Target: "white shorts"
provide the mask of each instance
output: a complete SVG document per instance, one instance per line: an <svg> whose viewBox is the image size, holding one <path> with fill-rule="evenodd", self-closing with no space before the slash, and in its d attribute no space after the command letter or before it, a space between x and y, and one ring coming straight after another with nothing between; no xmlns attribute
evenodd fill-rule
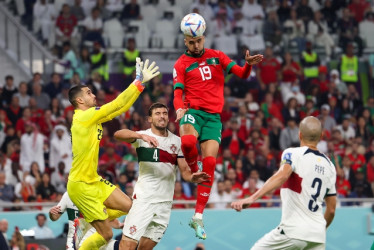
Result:
<svg viewBox="0 0 374 250"><path fill-rule="evenodd" d="M305 250L325 250L325 243L320 243L312 242L290 238L286 236L281 228L277 226L277 228L266 234L260 239L259 239L251 249L252 250L270 250L268 249L277 250Z"/></svg>
<svg viewBox="0 0 374 250"><path fill-rule="evenodd" d="M169 223L172 205L172 201L157 203L152 203L140 202L135 199L134 198L132 206L128 214L125 219L123 230L123 234L127 237L137 241L139 241L141 237L145 237L150 239L155 242L159 242L163 236Z"/></svg>

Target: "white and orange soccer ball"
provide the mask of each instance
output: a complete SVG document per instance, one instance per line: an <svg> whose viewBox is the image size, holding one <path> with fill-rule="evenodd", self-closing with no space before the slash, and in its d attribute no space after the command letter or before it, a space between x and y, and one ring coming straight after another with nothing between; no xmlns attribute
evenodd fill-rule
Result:
<svg viewBox="0 0 374 250"><path fill-rule="evenodd" d="M193 37L197 37L202 36L205 31L206 27L206 23L203 17L200 15L196 13L191 13L189 14L188 14L182 19L180 27L184 35L187 35Z"/></svg>

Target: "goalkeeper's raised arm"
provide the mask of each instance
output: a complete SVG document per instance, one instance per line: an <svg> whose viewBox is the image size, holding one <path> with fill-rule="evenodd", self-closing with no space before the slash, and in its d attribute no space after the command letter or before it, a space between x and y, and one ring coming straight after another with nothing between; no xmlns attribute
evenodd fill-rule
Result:
<svg viewBox="0 0 374 250"><path fill-rule="evenodd" d="M128 110L136 100L145 87L145 83L152 79L154 77L159 75L158 67L155 62L149 63L148 59L143 63L140 58L136 58L136 77L130 86L119 95L118 95L116 99L111 102L106 104L101 107L96 107L96 97L88 87L84 85L79 85L74 87L69 90L69 100L76 110L77 109L90 112L84 112L84 116L82 121L92 124L95 123L102 123L112 119Z"/></svg>

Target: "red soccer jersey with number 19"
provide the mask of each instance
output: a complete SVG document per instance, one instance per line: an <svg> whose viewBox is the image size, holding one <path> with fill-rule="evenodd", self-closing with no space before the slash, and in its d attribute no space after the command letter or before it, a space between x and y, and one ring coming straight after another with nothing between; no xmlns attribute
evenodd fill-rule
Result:
<svg viewBox="0 0 374 250"><path fill-rule="evenodd" d="M211 49L206 49L200 57L194 57L186 53L179 58L174 65L173 76L174 89L179 88L183 89L185 94L185 102L188 106L190 108L201 110L210 113L221 113L224 102L223 92L224 86L224 71L229 72L236 63L230 59L227 55L220 51Z"/></svg>

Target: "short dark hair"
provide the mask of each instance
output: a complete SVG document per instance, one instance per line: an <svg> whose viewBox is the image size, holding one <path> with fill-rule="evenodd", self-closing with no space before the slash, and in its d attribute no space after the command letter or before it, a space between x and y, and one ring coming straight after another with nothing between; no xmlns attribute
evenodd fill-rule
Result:
<svg viewBox="0 0 374 250"><path fill-rule="evenodd" d="M75 86L71 88L70 89L68 95L69 95L69 99L70 103L74 106L75 109L77 106L76 97L77 99L77 97L81 92L83 88L87 87L86 85L80 84Z"/></svg>
<svg viewBox="0 0 374 250"><path fill-rule="evenodd" d="M45 221L47 219L46 215L44 213L40 213L36 215L36 219L40 216L44 217Z"/></svg>
<svg viewBox="0 0 374 250"><path fill-rule="evenodd" d="M8 80L13 80L14 79L12 75L7 75L5 78L6 82Z"/></svg>
<svg viewBox="0 0 374 250"><path fill-rule="evenodd" d="M154 109L160 108L164 108L168 110L169 110L167 106L159 102L155 102L157 103L152 104L149 109L148 114L148 116L152 116L152 113Z"/></svg>

